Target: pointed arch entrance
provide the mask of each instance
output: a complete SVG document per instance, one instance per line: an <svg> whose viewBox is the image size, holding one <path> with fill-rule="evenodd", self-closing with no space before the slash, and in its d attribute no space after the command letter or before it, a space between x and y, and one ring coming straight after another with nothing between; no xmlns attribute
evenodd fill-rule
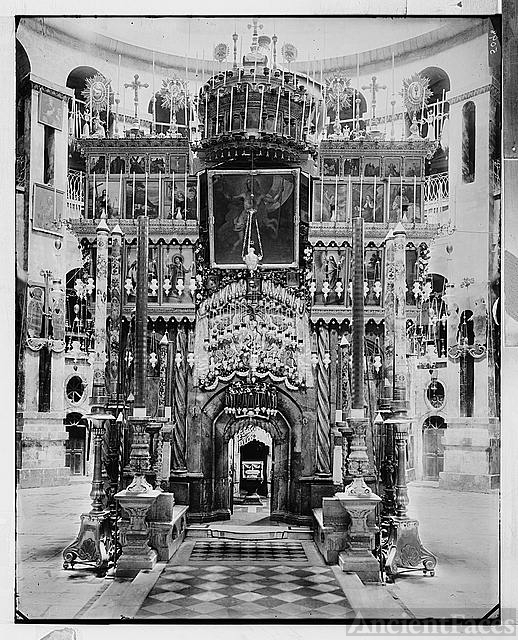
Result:
<svg viewBox="0 0 518 640"><path fill-rule="evenodd" d="M228 514L232 513L233 478L229 472L232 453L230 444L231 440L247 429L251 421L270 436L272 445L271 458L271 466L269 490L270 494L270 518L275 519L284 519L289 510L290 478L290 473L292 453L291 439L291 426L281 413L267 418L260 416L248 416L236 417L222 412L215 420L214 458L215 481L214 510ZM262 470L262 476L268 472L268 463L264 460L265 464Z"/></svg>

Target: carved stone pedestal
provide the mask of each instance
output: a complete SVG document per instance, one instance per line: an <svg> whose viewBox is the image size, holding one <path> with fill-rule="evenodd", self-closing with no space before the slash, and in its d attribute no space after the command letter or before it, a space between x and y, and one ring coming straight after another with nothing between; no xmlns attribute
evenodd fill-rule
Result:
<svg viewBox="0 0 518 640"><path fill-rule="evenodd" d="M146 520L146 515L160 493L157 489L138 493L126 489L116 494L115 498L120 504L129 520L123 536L122 553L117 563L115 576L133 576L143 569L152 569L157 561L157 553L148 545L149 535L149 530Z"/></svg>
<svg viewBox="0 0 518 640"><path fill-rule="evenodd" d="M402 518L392 517L388 519L389 529L385 568L387 575L393 577L402 573L422 570L424 575L428 573L434 577L437 558L423 546L420 540L417 520Z"/></svg>
<svg viewBox="0 0 518 640"><path fill-rule="evenodd" d="M339 554L338 563L343 572L355 572L363 582L380 582L380 571L379 562L372 553L374 546L374 536L377 528L367 522L368 515L375 509L381 498L370 491L363 482L363 478L354 478L353 485L358 482L359 495L349 492L336 494L336 498L340 501L341 505L350 517L351 525L349 532L349 543L347 548Z"/></svg>

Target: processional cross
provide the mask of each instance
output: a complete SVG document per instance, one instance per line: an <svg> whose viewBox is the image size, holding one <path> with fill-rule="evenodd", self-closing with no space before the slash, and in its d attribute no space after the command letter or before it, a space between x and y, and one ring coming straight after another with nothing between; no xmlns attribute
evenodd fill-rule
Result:
<svg viewBox="0 0 518 640"><path fill-rule="evenodd" d="M387 88L385 85L378 85L376 76L372 76L371 84L366 86L362 86L362 90L370 90L372 93L372 119L376 118L375 117L376 107L376 94L379 90L383 90Z"/></svg>
<svg viewBox="0 0 518 640"><path fill-rule="evenodd" d="M139 82L139 74L135 74L133 83L125 83L125 88L132 88L134 91L134 108L135 112L134 115L135 119L138 119L138 90L141 88L148 88L150 84L144 83Z"/></svg>

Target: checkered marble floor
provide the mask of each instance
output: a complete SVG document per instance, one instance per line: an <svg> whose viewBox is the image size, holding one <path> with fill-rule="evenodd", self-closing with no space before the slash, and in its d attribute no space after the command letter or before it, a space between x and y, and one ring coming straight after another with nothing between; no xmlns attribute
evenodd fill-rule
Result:
<svg viewBox="0 0 518 640"><path fill-rule="evenodd" d="M216 564L207 566L188 563L184 565L168 565L137 613L136 619L243 619L345 619L354 617L354 612L329 567L309 565L303 562L297 565L251 564L242 563L231 566Z"/></svg>
<svg viewBox="0 0 518 640"><path fill-rule="evenodd" d="M253 541L239 541L230 539L224 540L197 540L190 555L190 561L209 561L213 562L234 560L252 562L265 560L276 561L282 563L288 561L307 561L307 556L301 543L295 540L277 541L273 540Z"/></svg>

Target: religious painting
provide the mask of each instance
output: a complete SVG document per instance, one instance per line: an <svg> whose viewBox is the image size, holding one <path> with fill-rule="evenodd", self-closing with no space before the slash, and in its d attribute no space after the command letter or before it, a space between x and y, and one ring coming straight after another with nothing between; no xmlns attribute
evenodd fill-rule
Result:
<svg viewBox="0 0 518 640"><path fill-rule="evenodd" d="M343 166L343 176L359 176L360 158L345 158Z"/></svg>
<svg viewBox="0 0 518 640"><path fill-rule="evenodd" d="M43 288L39 286L29 286L28 289L27 316L27 332L29 337L34 338L40 338L42 335L43 323L44 303L45 293Z"/></svg>
<svg viewBox="0 0 518 640"><path fill-rule="evenodd" d="M397 222L402 220L408 208L409 202L408 196L405 189L400 184L390 185L388 211L388 222Z"/></svg>
<svg viewBox="0 0 518 640"><path fill-rule="evenodd" d="M159 248L156 246L149 246L148 251L148 301L151 303L158 303L159 290L160 286L159 281Z"/></svg>
<svg viewBox="0 0 518 640"><path fill-rule="evenodd" d="M126 218L130 219L145 215L152 219L159 217L159 192L157 180L148 180L146 189L146 180L142 179L128 179L126 183Z"/></svg>
<svg viewBox="0 0 518 640"><path fill-rule="evenodd" d="M364 300L366 305L373 306L377 306L381 305L382 299L382 250L375 248L366 248L364 255L364 279L367 284L366 289L366 294Z"/></svg>
<svg viewBox="0 0 518 640"><path fill-rule="evenodd" d="M363 184L353 183L351 190L351 196L353 215L357 216L361 215L365 222L371 223L376 222L383 222L384 214L384 184L377 184L375 192L373 183Z"/></svg>
<svg viewBox="0 0 518 640"><path fill-rule="evenodd" d="M166 173L166 156L151 156L149 166L149 174L157 174L161 173L162 174Z"/></svg>
<svg viewBox="0 0 518 640"><path fill-rule="evenodd" d="M89 181L88 196L88 207L89 217L99 219L103 214L108 218L119 218L123 217L123 210L121 205L123 184L121 184L120 178L117 180L110 180L106 181L102 176L96 177L95 175L90 177Z"/></svg>
<svg viewBox="0 0 518 640"><path fill-rule="evenodd" d="M316 289L314 300L315 304L332 305L344 304L345 278L344 270L346 259L346 248L332 248L330 249L315 249L313 258L314 260L314 274Z"/></svg>
<svg viewBox="0 0 518 640"><path fill-rule="evenodd" d="M324 182L318 181L315 185L313 193L314 201L314 221L325 222L343 222L347 220L348 206L347 197L349 185L335 181Z"/></svg>
<svg viewBox="0 0 518 640"><path fill-rule="evenodd" d="M415 176L419 178L421 177L422 163L420 158L405 158L405 177L413 177Z"/></svg>
<svg viewBox="0 0 518 640"><path fill-rule="evenodd" d="M63 126L63 102L61 99L44 92L40 91L39 95L38 110L38 121L43 124L58 130L62 130Z"/></svg>
<svg viewBox="0 0 518 640"><path fill-rule="evenodd" d="M37 231L44 231L61 235L58 225L61 219L64 205L64 192L45 185L35 184L33 194L33 208L32 213L33 223L33 229Z"/></svg>
<svg viewBox="0 0 518 640"><path fill-rule="evenodd" d="M261 265L272 267L296 266L298 255L298 170L278 170L274 173L267 170L258 170L253 172L245 171L223 172L209 171L209 228L212 266L227 268L243 268L246 256L255 261L259 255Z"/></svg>
<svg viewBox="0 0 518 640"><path fill-rule="evenodd" d="M90 174L106 174L106 160L104 155L100 156L90 156L89 163L89 170Z"/></svg>
<svg viewBox="0 0 518 640"><path fill-rule="evenodd" d="M116 155L118 156L110 156L110 160L109 169L110 174L122 174L126 173L126 161L125 157Z"/></svg>
<svg viewBox="0 0 518 640"><path fill-rule="evenodd" d="M172 179L164 181L164 217L171 219L182 220L197 220L197 189L196 180L190 179L187 180L187 199L185 196L185 180L178 176L178 179ZM174 198L171 197L174 190Z"/></svg>
<svg viewBox="0 0 518 640"><path fill-rule="evenodd" d="M129 173L143 174L146 173L146 157L139 155L133 155L129 157Z"/></svg>
<svg viewBox="0 0 518 640"><path fill-rule="evenodd" d="M123 286L125 293L126 302L135 301L137 281L137 249L136 245L127 246L126 259L126 272Z"/></svg>
<svg viewBox="0 0 518 640"><path fill-rule="evenodd" d="M334 176L339 175L339 162L340 164L339 158L324 158L322 162L322 172L324 176Z"/></svg>
<svg viewBox="0 0 518 640"><path fill-rule="evenodd" d="M380 158L373 158L365 157L363 163L363 175L366 177L380 177Z"/></svg>
<svg viewBox="0 0 518 640"><path fill-rule="evenodd" d="M185 173L187 165L187 159L186 155L179 156L171 155L169 165L170 169L170 173Z"/></svg>
<svg viewBox="0 0 518 640"><path fill-rule="evenodd" d="M386 157L384 160L384 177L401 177L401 158L397 157Z"/></svg>
<svg viewBox="0 0 518 640"><path fill-rule="evenodd" d="M163 300L169 302L190 302L192 299L190 291L191 278L194 278L193 255L193 251L191 247L186 247L175 245L163 246L162 254L163 276Z"/></svg>

